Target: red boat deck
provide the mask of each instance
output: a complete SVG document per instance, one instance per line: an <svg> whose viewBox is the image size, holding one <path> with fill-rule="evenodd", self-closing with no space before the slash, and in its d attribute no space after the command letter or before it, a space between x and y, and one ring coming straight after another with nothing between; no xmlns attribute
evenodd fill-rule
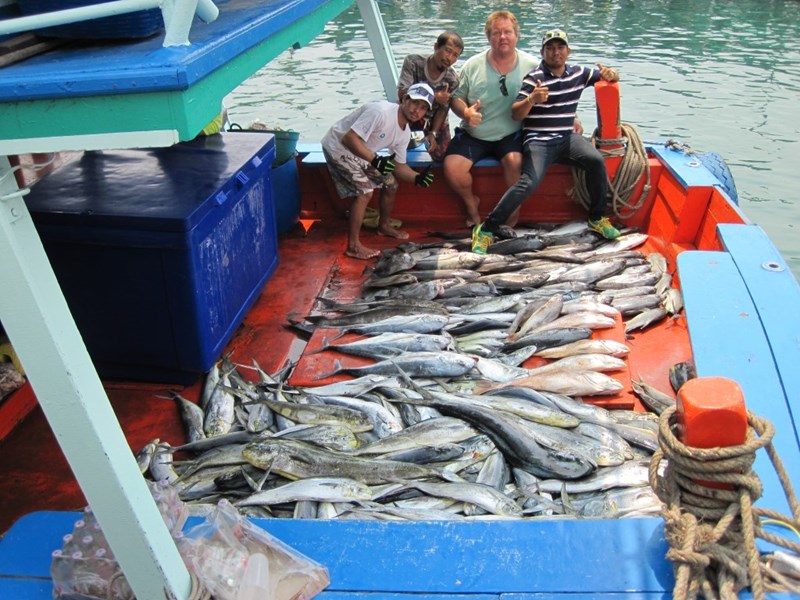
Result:
<svg viewBox="0 0 800 600"><path fill-rule="evenodd" d="M300 356L307 343L287 326L291 317L301 318L313 308L316 298L328 286L327 295L342 298L352 297L371 263L344 257L346 223L342 218L330 216L313 223L306 234L300 225L279 239L279 266L227 348L235 362L246 365L256 361L265 371L273 373ZM87 503L41 411L37 406L3 441L0 456L0 472L5 485L0 488L0 531L5 532L21 515L38 510L79 510ZM169 386L154 384L104 381L112 405L134 453L156 436L176 446L185 440L176 404L161 397ZM685 321L679 318L634 336L629 361L630 371L615 375L627 387L618 396L605 401L607 405L631 407L635 399L630 388L630 377L640 377L661 389L669 389L667 374L671 365L689 358L689 347ZM364 364L365 360L329 351L301 357L290 383L301 385L319 385L327 380L318 378L333 370L333 360L338 359L346 366ZM433 225L427 220L422 222L407 221L404 227L415 241L423 240ZM396 241L365 230L364 241L376 247L392 247ZM202 384L200 377L193 385L179 390L187 399L198 400ZM435 223L438 230L453 230L461 226L461 217ZM329 330L319 330L312 338L306 350L315 351ZM623 342L622 325L603 334Z"/></svg>

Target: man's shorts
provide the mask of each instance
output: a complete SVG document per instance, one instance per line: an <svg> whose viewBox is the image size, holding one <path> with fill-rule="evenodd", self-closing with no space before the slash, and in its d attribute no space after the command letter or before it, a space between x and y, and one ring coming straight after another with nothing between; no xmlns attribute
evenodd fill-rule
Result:
<svg viewBox="0 0 800 600"><path fill-rule="evenodd" d="M507 154L511 152L523 153L523 140L521 131L513 133L496 141L485 141L474 137L462 128L457 127L454 135L448 146L446 155L458 155L468 158L473 164L487 157L492 157L499 161Z"/></svg>
<svg viewBox="0 0 800 600"><path fill-rule="evenodd" d="M339 196L345 198L371 193L375 189L396 190L399 184L393 174L383 175L368 162L350 153L345 153L335 157L323 148L323 153L325 157L327 166Z"/></svg>

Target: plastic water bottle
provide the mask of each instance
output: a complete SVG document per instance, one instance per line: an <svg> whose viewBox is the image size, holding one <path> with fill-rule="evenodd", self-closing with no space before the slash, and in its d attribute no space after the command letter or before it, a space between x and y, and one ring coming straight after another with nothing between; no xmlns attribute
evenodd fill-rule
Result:
<svg viewBox="0 0 800 600"><path fill-rule="evenodd" d="M271 600L269 581L269 565L267 557L263 554L259 553L250 554L235 600Z"/></svg>

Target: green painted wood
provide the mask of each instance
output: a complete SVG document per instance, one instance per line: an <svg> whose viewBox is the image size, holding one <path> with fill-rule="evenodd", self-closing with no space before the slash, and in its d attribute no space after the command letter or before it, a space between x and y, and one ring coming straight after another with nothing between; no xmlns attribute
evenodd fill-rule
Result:
<svg viewBox="0 0 800 600"><path fill-rule="evenodd" d="M175 132L173 142L191 140L218 113L224 97L264 65L290 47L300 48L321 33L327 23L350 6L353 0L336 0L326 4L315 12L302 18L229 62L187 90L170 92L155 92L139 94L112 94L100 96L0 103L0 121L3 131L0 147L0 155L31 152L120 147L119 139L135 124L138 132ZM169 136L154 136L154 145L168 145ZM95 136L89 139L83 137L79 144L69 140L70 136Z"/></svg>

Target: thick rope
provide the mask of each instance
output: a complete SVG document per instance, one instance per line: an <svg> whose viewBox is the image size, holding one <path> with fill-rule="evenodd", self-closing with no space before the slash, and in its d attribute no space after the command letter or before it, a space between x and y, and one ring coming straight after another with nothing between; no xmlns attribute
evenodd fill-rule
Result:
<svg viewBox="0 0 800 600"><path fill-rule="evenodd" d="M592 141L604 157L623 156L613 180L608 177L608 191L614 216L623 219L631 218L642 206L651 189L651 174L648 159L644 145L635 127L622 122L621 127L622 139L598 140L595 133L592 137ZM570 195L588 211L590 204L585 172L582 168L573 167L572 171L574 186ZM647 176L639 198L631 203L631 199L643 175Z"/></svg>
<svg viewBox="0 0 800 600"><path fill-rule="evenodd" d="M745 443L739 446L702 449L685 446L673 434L675 407L670 407L661 414L659 422L659 448L653 456L650 466L650 484L664 503L665 535L670 547L666 557L675 564L675 584L672 596L678 600L693 598L699 595L709 599L737 598L740 590L750 586L753 598L762 599L766 591L800 592L800 585L777 572L769 566L769 556L761 556L756 546L757 537L800 554L800 545L762 530L760 517L769 517L797 530L800 526L800 509L789 478L771 443L774 433L773 424L748 412L748 429ZM753 508L753 504L762 494L761 481L752 469L758 448L765 448L779 477L793 515L789 518L770 510Z"/></svg>

